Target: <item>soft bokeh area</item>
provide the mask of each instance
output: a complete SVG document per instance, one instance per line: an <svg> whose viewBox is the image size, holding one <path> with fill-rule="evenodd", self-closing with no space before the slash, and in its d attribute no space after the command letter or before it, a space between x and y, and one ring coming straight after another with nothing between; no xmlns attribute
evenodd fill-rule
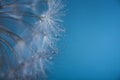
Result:
<svg viewBox="0 0 120 80"><path fill-rule="evenodd" d="M61 40L60 45L60 53L55 59L53 66L54 67L51 71L51 73L49 76L49 80L120 80L120 0L69 0L65 3L67 3L67 8L65 20L64 22L66 30L65 37Z"/></svg>

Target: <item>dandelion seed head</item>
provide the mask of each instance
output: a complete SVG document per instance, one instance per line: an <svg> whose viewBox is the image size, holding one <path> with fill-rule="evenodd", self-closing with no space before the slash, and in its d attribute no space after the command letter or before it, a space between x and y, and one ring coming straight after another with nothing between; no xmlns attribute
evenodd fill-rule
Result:
<svg viewBox="0 0 120 80"><path fill-rule="evenodd" d="M46 77L46 66L49 61L53 59L53 55L57 52L56 43L56 42L61 31L63 31L64 30L60 27L60 23L62 22L61 18L62 14L62 11L64 7L62 3L62 0L32 0L34 1L27 0L22 2L15 0L17 2L15 2L10 5L5 5L4 7L8 8L12 8L11 12L9 13L8 11L7 13L4 11L1 13L0 11L0 15L5 13L4 18L9 18L14 20L21 21L24 26L25 26L25 30L21 31L21 33L17 35L14 35L15 36L14 38L16 43L13 45L12 45L15 51L17 56L16 61L17 62L15 66L10 69L5 75L4 77L6 76L9 78L7 79L17 80L17 77L19 77L19 75L22 80L29 80L28 76L29 77L34 79L32 80L38 80L39 78L41 79L44 77ZM38 8L38 3L44 4L43 3L43 2L47 4L47 9L41 9L45 6L39 8L41 12L40 14ZM37 19L36 21L31 24L30 22L26 22L30 20L29 19L25 19L26 17L29 18L33 18ZM21 8L23 7L26 9L24 10L19 9ZM12 37L14 33L9 32L9 34L12 34ZM27 25L26 27L26 24L30 24L29 26ZM30 3L27 3L28 2ZM22 7L21 6L22 4ZM0 9L1 10L1 7Z"/></svg>

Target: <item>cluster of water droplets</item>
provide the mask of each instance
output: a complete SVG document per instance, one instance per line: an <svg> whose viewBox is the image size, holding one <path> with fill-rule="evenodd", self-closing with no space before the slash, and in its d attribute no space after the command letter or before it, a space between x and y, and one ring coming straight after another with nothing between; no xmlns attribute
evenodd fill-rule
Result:
<svg viewBox="0 0 120 80"><path fill-rule="evenodd" d="M5 50L6 52L5 48L9 48L8 53L9 56L12 52L14 54L11 54L14 58L11 65L13 66L9 66L7 70L5 71L1 71L0 74L1 79L14 80L41 80L46 78L46 74L47 66L46 66L53 57L56 52L57 54L56 42L58 39L60 35L60 33L64 31L60 24L63 21L59 18L64 15L62 12L62 10L64 7L61 0L0 0L0 20L6 21L3 19L10 19L15 20L18 25L19 23L19 25L15 30L11 31L9 27L6 27L1 21L0 28L0 42L1 42L0 46L6 46L2 52L0 53L6 53ZM0 56L1 61L2 63L2 59ZM16 32L19 31L19 33ZM0 47L1 50L2 47ZM8 61L7 61L8 63L10 62ZM10 24L12 23L7 23Z"/></svg>

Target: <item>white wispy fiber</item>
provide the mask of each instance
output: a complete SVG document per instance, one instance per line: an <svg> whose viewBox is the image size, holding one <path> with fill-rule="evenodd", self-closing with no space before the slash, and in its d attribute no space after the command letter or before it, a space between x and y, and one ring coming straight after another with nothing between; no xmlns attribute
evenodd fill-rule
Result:
<svg viewBox="0 0 120 80"><path fill-rule="evenodd" d="M12 6L8 5L6 6L10 7L8 6L15 8L12 10L17 12L14 14L7 12L9 13L5 13L5 14L4 18L6 15L7 14L7 17L14 19L20 19L21 22L25 22L24 20L24 16L28 16L39 19L33 24L32 23L32 27L27 26L21 35L23 39L23 41L17 41L16 46L15 44L14 48L17 53L17 59L18 65L8 71L6 75L5 73L4 76L5 78L7 75L7 79L11 80L15 79L20 80L41 80L46 79L47 75L46 73L49 62L53 57L56 52L57 54L57 48L56 43L58 40L60 35L64 30L65 29L61 28L61 21L62 23L61 16L63 16L64 15L63 10L64 6L62 2L62 0L34 0L32 1L28 0L23 1L25 2L20 2L19 4L19 0L16 4L12 4ZM37 6L39 2L42 3L47 3L47 9L40 13L39 12ZM32 11L28 13L24 11L20 13L19 12L20 12L17 8L22 4L23 4L25 8L25 11L28 9L31 9ZM26 2L29 1L29 4ZM16 1L18 0L14 0ZM34 13L31 13L32 12Z"/></svg>

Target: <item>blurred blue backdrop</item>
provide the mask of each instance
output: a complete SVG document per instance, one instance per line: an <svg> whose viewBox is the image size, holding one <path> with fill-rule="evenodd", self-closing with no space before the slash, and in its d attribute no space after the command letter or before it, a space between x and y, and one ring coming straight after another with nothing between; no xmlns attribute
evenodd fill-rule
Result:
<svg viewBox="0 0 120 80"><path fill-rule="evenodd" d="M59 54L55 59L53 68L49 76L49 80L120 80L120 0L68 0L67 3L67 10L65 20L64 22L66 30L65 36L60 42L60 50Z"/></svg>

